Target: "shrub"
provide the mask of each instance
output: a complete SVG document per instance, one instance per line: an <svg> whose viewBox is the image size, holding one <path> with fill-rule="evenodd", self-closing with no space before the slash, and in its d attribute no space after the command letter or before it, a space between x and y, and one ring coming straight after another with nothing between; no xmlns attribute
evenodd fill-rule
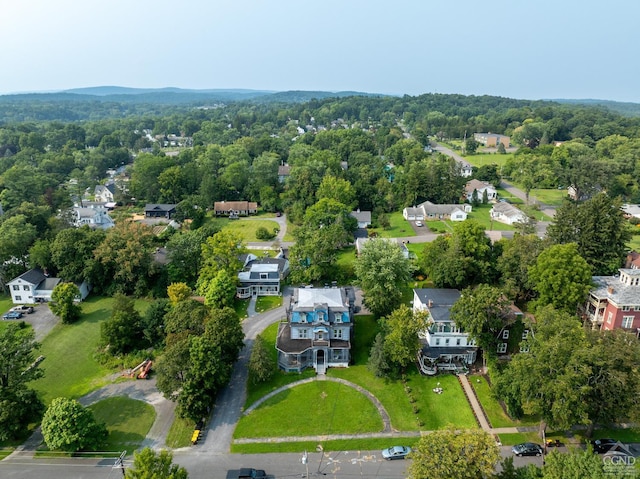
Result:
<svg viewBox="0 0 640 479"><path fill-rule="evenodd" d="M256 229L256 238L260 240L267 241L272 239L275 238L278 232L278 231L277 227L273 232L269 232L265 227L261 226Z"/></svg>

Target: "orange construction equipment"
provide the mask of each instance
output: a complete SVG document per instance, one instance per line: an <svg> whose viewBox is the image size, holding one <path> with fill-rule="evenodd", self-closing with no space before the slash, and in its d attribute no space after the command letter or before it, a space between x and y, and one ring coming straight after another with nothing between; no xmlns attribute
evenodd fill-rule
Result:
<svg viewBox="0 0 640 479"><path fill-rule="evenodd" d="M151 370L152 362L151 360L146 360L146 363L142 368L140 372L137 377L139 379L147 379L150 371Z"/></svg>

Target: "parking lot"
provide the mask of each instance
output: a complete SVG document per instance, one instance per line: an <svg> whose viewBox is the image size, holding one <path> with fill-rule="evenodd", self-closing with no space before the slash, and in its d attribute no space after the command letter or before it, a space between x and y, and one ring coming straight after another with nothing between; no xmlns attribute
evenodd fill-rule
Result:
<svg viewBox="0 0 640 479"><path fill-rule="evenodd" d="M30 314L23 314L22 318L18 319L9 319L4 321L23 321L30 324L33 328L35 332L35 337L37 341L41 341L57 323L59 320L51 311L46 303L38 303L34 308L34 312Z"/></svg>

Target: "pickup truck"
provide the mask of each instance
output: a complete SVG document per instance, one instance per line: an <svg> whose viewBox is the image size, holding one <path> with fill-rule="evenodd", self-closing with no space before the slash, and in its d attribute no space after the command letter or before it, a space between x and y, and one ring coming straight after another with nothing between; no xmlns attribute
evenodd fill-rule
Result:
<svg viewBox="0 0 640 479"><path fill-rule="evenodd" d="M10 311L30 314L34 312L34 308L32 306L24 305L20 305L14 307L10 309Z"/></svg>
<svg viewBox="0 0 640 479"><path fill-rule="evenodd" d="M227 472L227 479L265 479L268 477L265 471L263 470L251 468L242 468L238 470L231 470Z"/></svg>

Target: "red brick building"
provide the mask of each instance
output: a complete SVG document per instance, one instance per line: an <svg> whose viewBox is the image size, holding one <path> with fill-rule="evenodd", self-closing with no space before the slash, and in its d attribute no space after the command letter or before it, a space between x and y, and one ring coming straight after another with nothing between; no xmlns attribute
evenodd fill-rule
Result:
<svg viewBox="0 0 640 479"><path fill-rule="evenodd" d="M595 286L591 291L585 309L585 315L587 320L591 321L593 327L598 329L611 330L620 328L631 331L640 331L640 269L632 268L619 269L619 275L613 276L596 276L592 278Z"/></svg>

